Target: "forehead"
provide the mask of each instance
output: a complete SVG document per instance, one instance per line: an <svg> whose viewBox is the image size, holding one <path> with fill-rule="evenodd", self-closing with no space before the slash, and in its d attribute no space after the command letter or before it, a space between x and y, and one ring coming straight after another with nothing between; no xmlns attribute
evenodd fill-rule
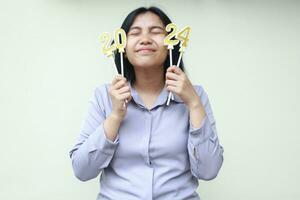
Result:
<svg viewBox="0 0 300 200"><path fill-rule="evenodd" d="M155 14L151 12L147 12L145 13L139 14L135 19L132 25L133 28L133 26L144 27L160 26L164 27L164 25L160 18Z"/></svg>

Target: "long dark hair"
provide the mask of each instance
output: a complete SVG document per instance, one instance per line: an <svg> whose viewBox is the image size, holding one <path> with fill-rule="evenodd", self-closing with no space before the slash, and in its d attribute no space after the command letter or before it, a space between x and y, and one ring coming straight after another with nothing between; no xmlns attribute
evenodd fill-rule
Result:
<svg viewBox="0 0 300 200"><path fill-rule="evenodd" d="M135 19L139 14L142 14L146 12L151 12L155 14L160 18L164 25L165 26L172 22L171 21L167 15L160 9L156 7L151 7L147 8L143 7L141 7L134 10L130 13L128 15L123 22L121 27L126 33L127 34ZM134 84L136 78L135 77L134 67L133 66L126 57L123 56L124 76L126 77L127 81L129 81ZM179 45L174 46L174 50L173 48L172 53L173 62L176 64L180 54L179 51L180 46ZM115 61L118 72L121 73L121 68L120 55L117 50L116 52L115 50ZM164 75L166 71L170 64L169 56L168 55L164 63ZM183 72L184 70L184 65L182 60L181 59L180 66L179 66ZM165 80L165 75L164 77Z"/></svg>

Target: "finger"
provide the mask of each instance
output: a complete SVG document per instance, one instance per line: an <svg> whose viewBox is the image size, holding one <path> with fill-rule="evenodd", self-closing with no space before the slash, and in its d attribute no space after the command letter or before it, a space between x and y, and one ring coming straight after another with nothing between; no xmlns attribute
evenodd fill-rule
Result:
<svg viewBox="0 0 300 200"><path fill-rule="evenodd" d="M129 94L127 97L125 97L128 102L132 100L132 97L130 91Z"/></svg>
<svg viewBox="0 0 300 200"><path fill-rule="evenodd" d="M128 92L118 95L118 99L121 100L125 101L123 100L128 99L129 99L131 95L130 92Z"/></svg>
<svg viewBox="0 0 300 200"><path fill-rule="evenodd" d="M175 88L178 84L178 81L170 80L166 80L166 82L167 86L171 85L169 86L175 86Z"/></svg>
<svg viewBox="0 0 300 200"><path fill-rule="evenodd" d="M123 78L123 76L118 74L119 75L115 75L111 83L113 85L117 82Z"/></svg>
<svg viewBox="0 0 300 200"><path fill-rule="evenodd" d="M133 100L132 99L131 93L128 99L127 97L128 102L129 101Z"/></svg>
<svg viewBox="0 0 300 200"><path fill-rule="evenodd" d="M128 84L125 79L123 79L119 80L115 85L113 85L112 89L117 90L123 87L128 85Z"/></svg>
<svg viewBox="0 0 300 200"><path fill-rule="evenodd" d="M128 92L130 92L130 88L127 84L126 86L122 87L119 89L117 91L118 94L122 94Z"/></svg>
<svg viewBox="0 0 300 200"><path fill-rule="evenodd" d="M176 80L180 80L180 76L172 72L167 72L166 75L166 79Z"/></svg>
<svg viewBox="0 0 300 200"><path fill-rule="evenodd" d="M176 66L172 66L168 68L167 72L172 72L178 75L180 75L184 72L178 67Z"/></svg>
<svg viewBox="0 0 300 200"><path fill-rule="evenodd" d="M170 85L168 85L167 88L167 90L172 92L177 93L176 91L178 91L176 89L177 87Z"/></svg>
<svg viewBox="0 0 300 200"><path fill-rule="evenodd" d="M175 67L178 67L174 65L170 66L167 68L167 71L170 71L174 70Z"/></svg>

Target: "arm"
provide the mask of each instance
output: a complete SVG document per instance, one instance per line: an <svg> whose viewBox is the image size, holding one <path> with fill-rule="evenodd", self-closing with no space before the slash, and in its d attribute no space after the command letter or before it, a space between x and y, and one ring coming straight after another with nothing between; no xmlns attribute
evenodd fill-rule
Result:
<svg viewBox="0 0 300 200"><path fill-rule="evenodd" d="M201 86L197 86L198 102L197 101L189 107L190 115L190 125L188 141L188 148L191 170L192 173L196 178L206 180L210 180L214 179L217 175L222 165L223 161L223 153L224 149L219 143L217 134L216 125L214 118L209 100L207 94Z"/></svg>
<svg viewBox="0 0 300 200"><path fill-rule="evenodd" d="M188 149L191 171L196 178L206 180L210 180L216 177L223 163L223 147L219 143L215 122L209 100L207 95L201 86L196 86L196 91L186 74L178 67L174 66L171 66L167 69L166 78L167 89L172 92L175 92L186 104L189 110L189 124Z"/></svg>
<svg viewBox="0 0 300 200"><path fill-rule="evenodd" d="M117 133L120 125L121 121L112 115L108 116L105 120L105 114L103 102L103 94L107 92L104 85L100 88L96 88L92 97L89 102L89 106L87 114L83 123L81 127L80 134L75 145L69 153L69 155L72 161L72 165L74 173L77 178L82 181L86 181L94 178L98 176L102 169L108 166L113 156L115 150L119 142Z"/></svg>

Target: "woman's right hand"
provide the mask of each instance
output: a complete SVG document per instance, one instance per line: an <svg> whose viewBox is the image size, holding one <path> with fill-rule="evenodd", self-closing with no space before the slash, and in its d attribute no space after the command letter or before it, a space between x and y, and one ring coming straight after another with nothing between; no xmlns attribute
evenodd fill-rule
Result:
<svg viewBox="0 0 300 200"><path fill-rule="evenodd" d="M111 115L112 115L116 118L121 121L125 117L127 109L127 104L131 99L132 99L129 85L126 79L126 78L121 75L116 75L113 79L111 85L109 89L109 94L111 98L112 102L112 111ZM127 103L124 101L127 100Z"/></svg>

